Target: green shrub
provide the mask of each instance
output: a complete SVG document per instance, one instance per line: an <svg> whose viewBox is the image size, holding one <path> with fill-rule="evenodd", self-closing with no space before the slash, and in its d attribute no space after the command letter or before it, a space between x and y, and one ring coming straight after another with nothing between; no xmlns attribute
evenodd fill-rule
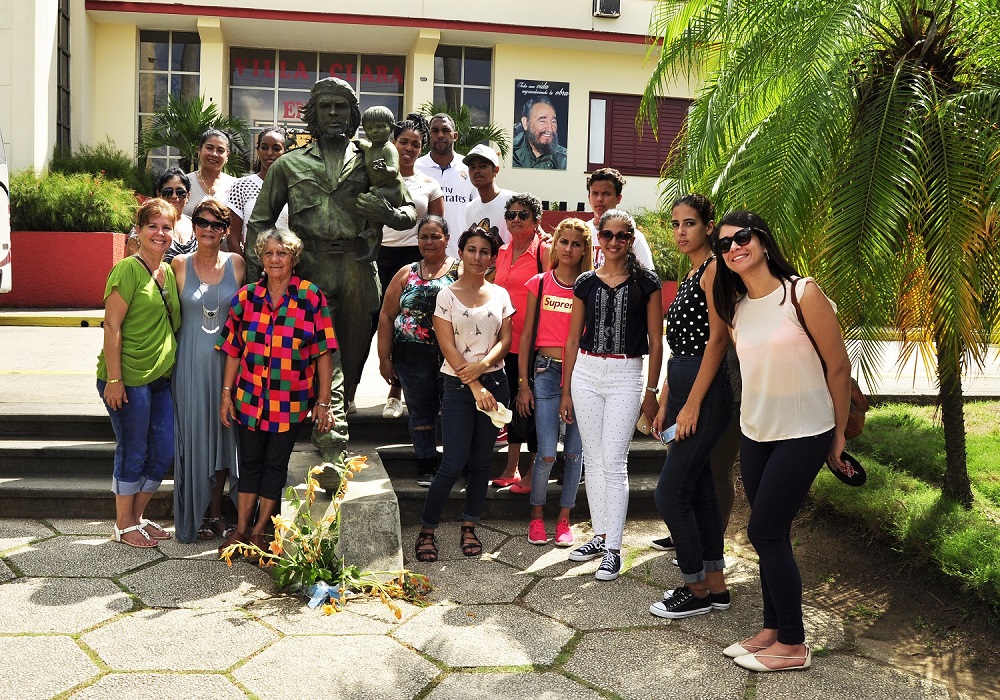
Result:
<svg viewBox="0 0 1000 700"><path fill-rule="evenodd" d="M100 231L127 232L133 224L137 203L132 190L119 181L88 174L74 174L50 173L40 176L29 170L14 175L10 181L11 215L12 230L33 231Z"/></svg>
<svg viewBox="0 0 1000 700"><path fill-rule="evenodd" d="M65 149L56 148L49 165L50 172L57 172L65 174L86 173L93 175L101 175L108 179L122 180L126 186L137 192L150 196L154 194L155 181L151 173L141 167L123 151L119 150L110 139L93 146L80 146L74 154Z"/></svg>
<svg viewBox="0 0 1000 700"><path fill-rule="evenodd" d="M661 280L677 281L685 270L681 268L682 261L687 266L687 258L681 255L676 245L670 223L669 214L663 212L641 209L632 213L638 227L646 237L652 253L655 271Z"/></svg>

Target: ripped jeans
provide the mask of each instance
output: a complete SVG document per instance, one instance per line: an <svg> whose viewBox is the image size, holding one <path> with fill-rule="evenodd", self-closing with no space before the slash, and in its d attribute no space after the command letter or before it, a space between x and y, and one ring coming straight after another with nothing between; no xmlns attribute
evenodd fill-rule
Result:
<svg viewBox="0 0 1000 700"><path fill-rule="evenodd" d="M546 499L549 476L556 457L560 425L559 409L561 398L562 362L538 353L534 363L534 381L535 423L538 446L532 476L530 501L531 506L543 506ZM562 492L560 499L560 507L570 509L574 507L582 473L582 441L576 421L566 425L564 440L565 471Z"/></svg>

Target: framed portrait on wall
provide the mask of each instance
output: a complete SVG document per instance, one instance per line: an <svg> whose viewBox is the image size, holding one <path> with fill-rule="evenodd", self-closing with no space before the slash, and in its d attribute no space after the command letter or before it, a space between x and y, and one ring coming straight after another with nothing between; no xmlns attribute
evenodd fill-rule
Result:
<svg viewBox="0 0 1000 700"><path fill-rule="evenodd" d="M564 146L567 138L568 118L569 83L538 80L515 79L515 101L513 151L513 167L518 168L565 170L567 166L567 152Z"/></svg>

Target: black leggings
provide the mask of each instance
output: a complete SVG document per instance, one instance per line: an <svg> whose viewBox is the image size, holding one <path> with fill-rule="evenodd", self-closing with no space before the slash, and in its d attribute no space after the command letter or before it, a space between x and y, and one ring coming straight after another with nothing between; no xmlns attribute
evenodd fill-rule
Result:
<svg viewBox="0 0 1000 700"><path fill-rule="evenodd" d="M833 429L819 435L771 442L757 442L742 435L740 454L741 470L745 491L751 510L747 535L758 554L763 602L764 629L778 629L778 642L790 645L803 644L805 637L802 616L802 580L793 554L790 533L791 525L827 455L833 436Z"/></svg>

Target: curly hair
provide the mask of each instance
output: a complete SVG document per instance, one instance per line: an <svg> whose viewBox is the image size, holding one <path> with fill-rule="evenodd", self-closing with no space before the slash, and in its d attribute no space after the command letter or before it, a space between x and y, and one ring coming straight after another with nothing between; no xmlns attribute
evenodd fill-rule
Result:
<svg viewBox="0 0 1000 700"><path fill-rule="evenodd" d="M405 118L397 122L393 125L392 136L394 142L405 131L412 130L421 136L421 150L426 149L429 143L429 124L426 118L422 115L418 113L408 113Z"/></svg>
<svg viewBox="0 0 1000 700"><path fill-rule="evenodd" d="M616 196L621 196L626 180L618 170L613 168L602 168L593 172L587 179L587 191L589 192L591 187L594 182L607 181L612 183L615 190Z"/></svg>
<svg viewBox="0 0 1000 700"><path fill-rule="evenodd" d="M520 204L531 212L536 222L541 219L542 211L541 201L529 192L515 194L506 201L505 206L505 211L509 210L512 204Z"/></svg>
<svg viewBox="0 0 1000 700"><path fill-rule="evenodd" d="M297 265L300 260L303 249L303 244L300 238L292 231L285 229L280 229L272 228L265 231L258 236L254 246L254 251L262 263L263 261L263 255L269 241L276 241L281 247L292 255L292 264L293 268Z"/></svg>

